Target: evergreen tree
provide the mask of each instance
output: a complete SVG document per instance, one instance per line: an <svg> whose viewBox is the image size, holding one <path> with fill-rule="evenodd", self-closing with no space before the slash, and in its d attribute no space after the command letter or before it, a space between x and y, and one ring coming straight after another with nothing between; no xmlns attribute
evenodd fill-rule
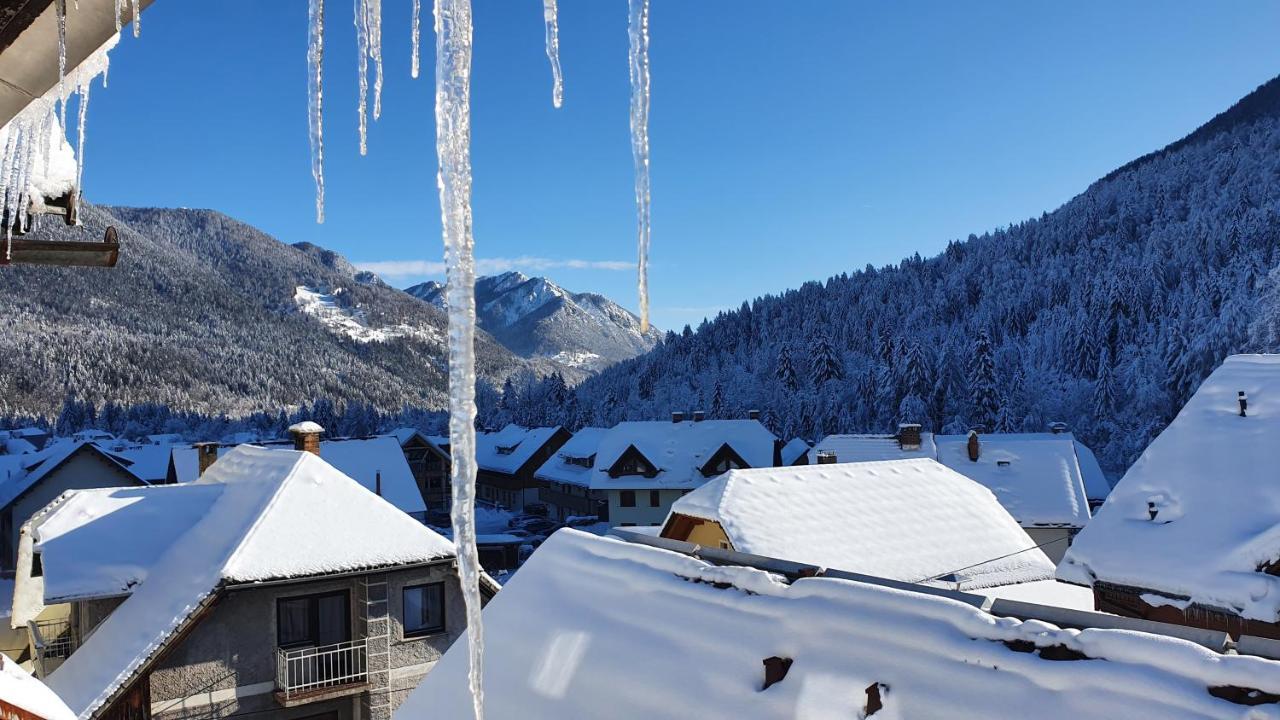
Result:
<svg viewBox="0 0 1280 720"><path fill-rule="evenodd" d="M811 374L814 387L820 387L829 381L842 379L844 375L844 368L834 348L828 335L824 332L820 332L815 335L813 346L811 350Z"/></svg>
<svg viewBox="0 0 1280 720"><path fill-rule="evenodd" d="M781 343L778 353L775 372L775 376L779 383L789 392L795 392L799 387L799 383L792 359L789 344Z"/></svg>
<svg viewBox="0 0 1280 720"><path fill-rule="evenodd" d="M994 429L999 411L998 393L996 385L994 353L989 332L983 328L979 333L974 345L969 370L969 385L971 393L971 406L972 420L988 430Z"/></svg>

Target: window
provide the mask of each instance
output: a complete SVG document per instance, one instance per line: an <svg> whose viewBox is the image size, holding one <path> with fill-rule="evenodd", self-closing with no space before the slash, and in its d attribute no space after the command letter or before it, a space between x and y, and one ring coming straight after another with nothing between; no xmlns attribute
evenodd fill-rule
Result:
<svg viewBox="0 0 1280 720"><path fill-rule="evenodd" d="M350 619L348 594L345 590L332 593L290 598L277 599L277 642L280 647L309 647L329 645L344 642L350 639Z"/></svg>
<svg viewBox="0 0 1280 720"><path fill-rule="evenodd" d="M650 507L659 507L660 503L660 494L658 490L651 490L649 493L649 503Z"/></svg>
<svg viewBox="0 0 1280 720"><path fill-rule="evenodd" d="M441 632L445 629L444 598L444 583L437 583L409 586L402 590L404 636L409 637Z"/></svg>
<svg viewBox="0 0 1280 720"><path fill-rule="evenodd" d="M636 507L636 495L634 490L624 490L620 492L619 503L621 507Z"/></svg>

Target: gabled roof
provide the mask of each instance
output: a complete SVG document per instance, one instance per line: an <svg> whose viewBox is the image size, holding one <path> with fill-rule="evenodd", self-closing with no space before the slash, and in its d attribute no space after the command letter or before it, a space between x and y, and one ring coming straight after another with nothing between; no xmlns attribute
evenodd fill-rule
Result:
<svg viewBox="0 0 1280 720"><path fill-rule="evenodd" d="M788 442L781 450L781 460L784 465L793 465L803 457L809 453L811 449L810 445L804 440L797 437Z"/></svg>
<svg viewBox="0 0 1280 720"><path fill-rule="evenodd" d="M1246 707L1210 694L1209 688L1235 686L1280 694L1280 663L1255 657L1222 655L1187 641L1135 631L1062 630L1050 624L997 617L956 600L859 582L818 577L786 583L778 576L748 567L715 567L685 555L563 529L548 539L485 610L485 629L492 642L485 653L486 716L495 720L552 720L608 716L612 720L650 720L670 717L781 720L864 717L870 688L875 688L884 707L869 718L983 718L989 720L1081 720L1089 718L1237 719L1273 706ZM458 641L396 712L398 720L468 717L473 705L467 683L467 646ZM763 691L765 658L793 660L783 680Z"/></svg>
<svg viewBox="0 0 1280 720"><path fill-rule="evenodd" d="M846 463L730 471L675 501L670 517L681 515L718 522L736 551L916 583L949 576L932 584L969 589L1053 578L1054 566L1033 543L986 488L932 460L918 459L867 463Z"/></svg>
<svg viewBox="0 0 1280 720"><path fill-rule="evenodd" d="M217 496L200 519L190 526L150 565L146 579L48 679L48 683L81 718L87 718L128 684L222 585L305 577L433 561L453 555L453 545L311 453L240 446L219 459L193 487L214 486ZM43 523L55 522L60 508L44 518ZM196 502L197 493L178 487ZM82 517L84 524L97 521Z"/></svg>
<svg viewBox="0 0 1280 720"><path fill-rule="evenodd" d="M0 485L0 508L6 507L76 455L83 453L93 453L107 463L117 468L139 484L146 484L145 480L137 476L130 468L131 462L104 450L91 441L74 442L64 441L49 446L43 451L34 455L25 467L26 472L20 474L16 473L7 481Z"/></svg>
<svg viewBox="0 0 1280 720"><path fill-rule="evenodd" d="M816 462L816 457L819 452L834 452L836 456L836 463L880 461L920 458L937 459L937 451L935 447L932 433L921 432L921 447L913 450L903 450L895 435L875 434L846 434L828 435L815 445L810 455L810 462Z"/></svg>
<svg viewBox="0 0 1280 720"><path fill-rule="evenodd" d="M550 458L537 469L535 478L542 480L588 486L593 468L567 462L567 458L588 458L597 454L601 439L608 432L608 428L588 427L579 430Z"/></svg>
<svg viewBox="0 0 1280 720"><path fill-rule="evenodd" d="M476 462L480 469L495 472L513 474L517 472L545 445L562 429L558 426L553 427L527 428L514 424L508 424L501 431L477 433L476 440Z"/></svg>
<svg viewBox="0 0 1280 720"><path fill-rule="evenodd" d="M1058 570L1060 579L1087 585L1099 580L1151 590L1179 600L1221 608L1251 619L1275 623L1280 615L1280 577L1259 572L1259 566L1280 560L1280 497L1276 486L1280 461L1280 355L1238 355L1229 357L1202 384L1169 426L1153 441L1115 487L1107 500L1067 552ZM1237 392L1247 392L1247 417L1240 417ZM1148 603L1159 604L1159 598L1147 596Z"/></svg>
<svg viewBox="0 0 1280 720"><path fill-rule="evenodd" d="M165 482L171 455L174 445L166 444L145 444L114 450L105 450L116 459L126 463L130 472L141 479L153 484L159 484Z"/></svg>
<svg viewBox="0 0 1280 720"><path fill-rule="evenodd" d="M591 477L592 489L627 488L658 488L687 489L697 487L707 481L700 471L711 457L727 443L750 467L768 467L773 465L773 444L776 439L758 420L739 420L669 421L637 421L620 423L603 435L599 443L595 467ZM634 447L659 470L654 478L634 476L611 478L607 471L629 447Z"/></svg>
<svg viewBox="0 0 1280 720"><path fill-rule="evenodd" d="M391 503L407 513L423 513L426 509L412 473L398 440L392 436L375 436L364 438L340 438L320 441L320 453L324 460L371 491L377 489L379 474L381 477L381 494ZM199 463L197 451L194 447L180 447L173 450L172 460L177 483L193 482L199 475ZM292 447L292 441L281 441L277 443L262 443L266 447ZM222 446L218 448L219 459L236 446Z"/></svg>
<svg viewBox="0 0 1280 720"><path fill-rule="evenodd" d="M11 706L43 720L74 720L75 716L62 700L37 679L33 677L7 656L0 654L0 703ZM5 707L5 717L12 717Z"/></svg>
<svg viewBox="0 0 1280 720"><path fill-rule="evenodd" d="M934 440L940 462L989 488L1022 527L1059 527L1082 528L1089 521L1090 515L1074 438L1070 433L1023 433L1019 434L979 434L979 458L975 463L968 458L968 435L935 435Z"/></svg>

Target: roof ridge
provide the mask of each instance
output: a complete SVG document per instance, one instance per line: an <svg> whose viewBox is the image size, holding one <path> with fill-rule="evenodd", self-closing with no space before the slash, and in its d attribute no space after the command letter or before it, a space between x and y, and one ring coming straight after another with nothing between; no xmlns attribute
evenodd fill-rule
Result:
<svg viewBox="0 0 1280 720"><path fill-rule="evenodd" d="M252 524L236 544L233 550L229 553L219 569L219 576L225 578L227 568L233 566L243 550L256 535L263 524L266 517L271 513L284 490L293 480L297 476L299 469L307 460L306 456L311 455L322 462L319 457L305 451L287 451L271 450L267 452L295 452L299 455L284 478L280 482L276 483L270 497L260 508Z"/></svg>

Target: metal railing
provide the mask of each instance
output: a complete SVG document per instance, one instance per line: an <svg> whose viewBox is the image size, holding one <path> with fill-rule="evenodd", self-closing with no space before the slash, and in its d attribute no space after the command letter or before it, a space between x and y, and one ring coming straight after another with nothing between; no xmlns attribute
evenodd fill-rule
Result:
<svg viewBox="0 0 1280 720"><path fill-rule="evenodd" d="M80 643L76 629L69 618L41 621L29 621L28 626L36 658L36 669L39 677L45 677L50 673L77 649Z"/></svg>
<svg viewBox="0 0 1280 720"><path fill-rule="evenodd" d="M368 680L367 657L367 641L362 639L323 646L293 649L278 649L276 686L287 701L300 695L339 686L364 683Z"/></svg>

